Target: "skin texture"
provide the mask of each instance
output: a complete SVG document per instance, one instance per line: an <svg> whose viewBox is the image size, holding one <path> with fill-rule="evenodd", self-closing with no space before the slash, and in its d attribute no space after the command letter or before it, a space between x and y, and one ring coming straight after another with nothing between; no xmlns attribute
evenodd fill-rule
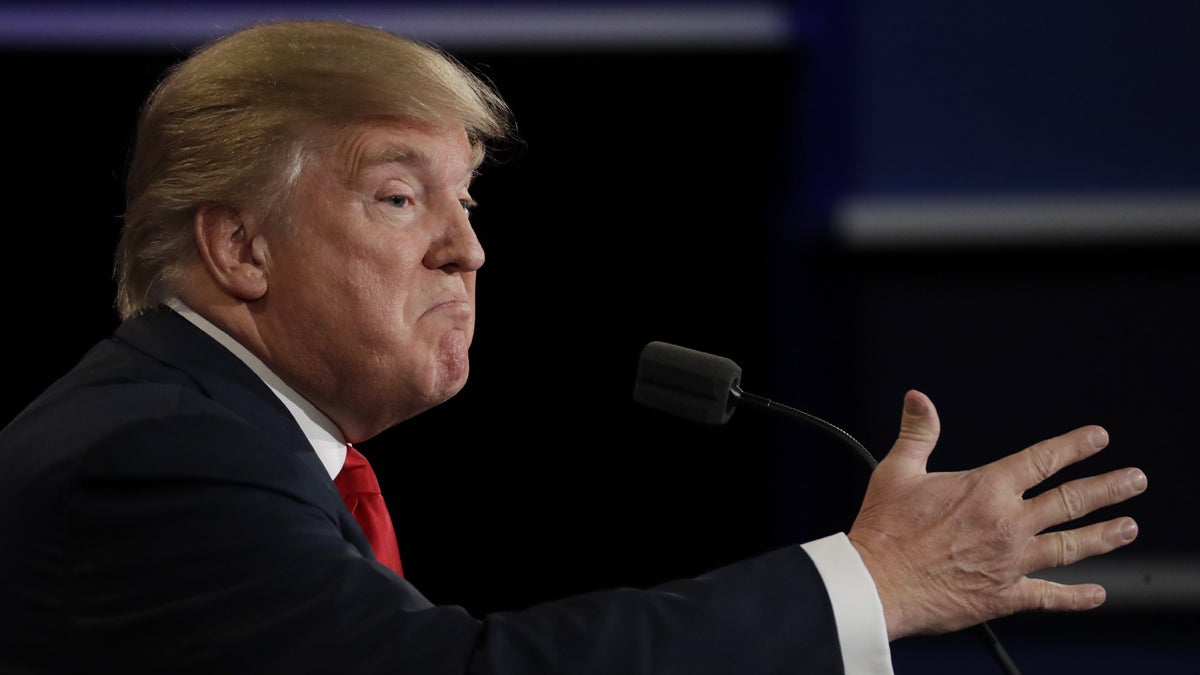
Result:
<svg viewBox="0 0 1200 675"><path fill-rule="evenodd" d="M1148 482L1140 469L1128 468L1068 482L1026 500L1022 495L1066 466L1099 452L1108 444L1108 432L1097 426L1082 427L968 472L926 473L926 462L938 439L940 424L932 401L917 391L906 394L899 436L886 458L877 466L849 537L875 581L881 600L890 640L917 634L944 633L1025 610L1086 610L1099 606L1105 599L1104 589L1096 584L1062 585L1026 576L1037 570L1065 565L1124 546L1137 538L1137 523L1125 516L1072 529L1044 531L1074 520L1102 507L1116 504L1144 491Z"/></svg>
<svg viewBox="0 0 1200 675"><path fill-rule="evenodd" d="M182 299L250 349L293 388L329 416L350 442L360 442L451 397L465 385L469 369L468 351L474 331L476 272L484 261L484 252L469 222L470 184L479 160L461 126L381 120L332 133L309 156L282 211L291 215L286 223L219 203L198 209L195 226L200 258Z"/></svg>

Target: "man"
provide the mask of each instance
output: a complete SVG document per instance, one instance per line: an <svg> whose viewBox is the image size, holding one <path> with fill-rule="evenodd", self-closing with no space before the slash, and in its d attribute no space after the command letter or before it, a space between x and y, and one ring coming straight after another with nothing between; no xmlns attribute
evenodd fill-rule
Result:
<svg viewBox="0 0 1200 675"><path fill-rule="evenodd" d="M906 395L899 439L875 473L852 531L756 557L698 577L644 590L616 589L481 618L431 604L404 578L386 522L360 525L346 507L372 490L338 494L344 478L367 467L352 446L455 395L468 377L476 275L485 258L469 222L471 180L492 143L509 133L508 109L495 93L445 55L386 33L344 23L299 22L262 25L218 40L175 68L146 102L128 178L125 227L116 257L122 326L0 433L0 618L0 671L547 673L890 673L887 642L908 635L948 631L1028 609L1090 609L1104 601L1098 585L1063 587L1025 577L1027 573L1109 551L1134 539L1137 527L1128 517L1047 534L1040 532L1143 491L1146 477L1134 468L1081 479L1026 501L1022 493L1108 443L1100 427L1078 429L971 472L927 475L924 464L938 437L938 419L931 402L917 391Z"/></svg>

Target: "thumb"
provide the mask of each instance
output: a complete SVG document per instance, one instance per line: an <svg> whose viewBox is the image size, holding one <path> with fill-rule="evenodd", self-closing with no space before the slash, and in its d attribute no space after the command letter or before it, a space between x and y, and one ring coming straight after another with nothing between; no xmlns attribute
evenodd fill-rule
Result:
<svg viewBox="0 0 1200 675"><path fill-rule="evenodd" d="M885 460L904 474L913 475L925 473L927 460L937 442L940 432L940 422L935 408L931 400L920 391L910 390L905 394L899 434Z"/></svg>

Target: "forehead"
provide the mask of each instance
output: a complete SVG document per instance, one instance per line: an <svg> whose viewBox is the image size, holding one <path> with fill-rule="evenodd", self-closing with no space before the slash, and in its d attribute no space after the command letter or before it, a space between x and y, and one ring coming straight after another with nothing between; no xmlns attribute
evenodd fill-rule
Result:
<svg viewBox="0 0 1200 675"><path fill-rule="evenodd" d="M352 179L382 167L400 165L420 170L451 176L459 174L472 175L482 161L482 150L469 142L466 130L459 124L435 124L402 120L373 120L336 131L327 136L320 155L326 168L345 179Z"/></svg>

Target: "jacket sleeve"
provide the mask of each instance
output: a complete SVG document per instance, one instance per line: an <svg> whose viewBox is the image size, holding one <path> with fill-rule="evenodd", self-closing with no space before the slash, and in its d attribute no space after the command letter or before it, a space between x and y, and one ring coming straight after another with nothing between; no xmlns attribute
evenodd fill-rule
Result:
<svg viewBox="0 0 1200 675"><path fill-rule="evenodd" d="M818 571L800 546L789 547L691 578L648 589L620 589L583 595L520 610L473 618L459 607L431 605L410 583L363 555L343 537L335 509L342 507L309 468L254 429L232 417L179 414L163 420L128 425L106 436L77 463L65 497L62 538L71 622L70 651L83 661L73 664L78 671L202 673L232 672L548 674L829 674L843 672L832 610Z"/></svg>

